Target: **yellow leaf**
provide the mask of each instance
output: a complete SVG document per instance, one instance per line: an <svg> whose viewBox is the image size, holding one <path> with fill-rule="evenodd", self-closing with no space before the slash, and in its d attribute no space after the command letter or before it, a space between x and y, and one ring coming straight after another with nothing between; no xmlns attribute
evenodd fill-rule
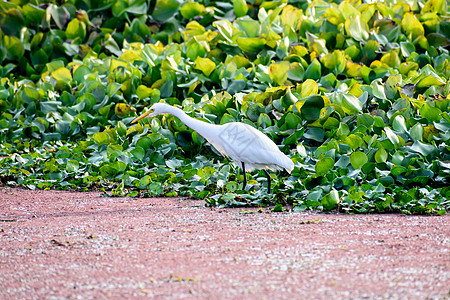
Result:
<svg viewBox="0 0 450 300"><path fill-rule="evenodd" d="M52 72L51 76L56 80L56 84L55 88L62 88L67 85L72 81L72 76L70 70L66 69L68 68L62 67L64 68L60 68Z"/></svg>
<svg viewBox="0 0 450 300"><path fill-rule="evenodd" d="M149 98L152 93L154 89L146 87L145 85L140 85L136 90L136 94L139 98L141 100L148 98ZM117 105L116 106L117 108Z"/></svg>
<svg viewBox="0 0 450 300"><path fill-rule="evenodd" d="M414 12L409 12L411 13L406 13L403 18L401 24L401 28L404 33L408 36L411 35L411 38L413 42L416 38L417 38L424 35L424 28L423 26L413 13Z"/></svg>
<svg viewBox="0 0 450 300"><path fill-rule="evenodd" d="M136 60L142 60L140 56L141 56L141 50L134 50L128 49L130 50L126 50L119 58L121 60L129 62L133 62Z"/></svg>
<svg viewBox="0 0 450 300"><path fill-rule="evenodd" d="M394 49L396 50L391 50L391 51L387 53L380 59L382 63L384 63L393 68L398 68L400 64L399 51L398 49Z"/></svg>
<svg viewBox="0 0 450 300"><path fill-rule="evenodd" d="M139 134L143 132L144 128L140 123L137 123L137 124L127 129L126 134L127 136L132 133L137 131Z"/></svg>
<svg viewBox="0 0 450 300"><path fill-rule="evenodd" d="M192 93L195 89L201 82L202 81L196 81L195 83L190 86L188 91L188 95Z"/></svg>
<svg viewBox="0 0 450 300"><path fill-rule="evenodd" d="M255 53L262 49L266 43L265 39L259 37L249 38L243 38L241 37L236 39L238 46L242 51L251 53Z"/></svg>
<svg viewBox="0 0 450 300"><path fill-rule="evenodd" d="M370 65L369 67L372 69L379 68L388 68L390 67L386 64L378 60L374 60Z"/></svg>
<svg viewBox="0 0 450 300"><path fill-rule="evenodd" d="M318 87L317 82L311 79L307 79L302 85L300 94L302 98L305 98L309 96L314 95L318 93Z"/></svg>
<svg viewBox="0 0 450 300"><path fill-rule="evenodd" d="M154 44L148 44L156 53L161 54L161 53L164 49L164 45L159 41L158 41Z"/></svg>
<svg viewBox="0 0 450 300"><path fill-rule="evenodd" d="M293 46L292 46L289 54L292 55L297 55L301 57L302 57L308 54L308 49L303 46L299 45L295 45Z"/></svg>
<svg viewBox="0 0 450 300"><path fill-rule="evenodd" d="M213 72L216 67L215 63L210 59L208 58L197 57L195 60L195 69L197 69L201 71L207 76L208 76Z"/></svg>
<svg viewBox="0 0 450 300"><path fill-rule="evenodd" d="M283 61L283 62L271 64L269 67L269 75L273 82L279 85L282 85L287 79L287 71L288 73L290 67L290 63L286 61Z"/></svg>
<svg viewBox="0 0 450 300"><path fill-rule="evenodd" d="M428 0L423 7L421 13L422 15L428 12L435 12L439 14L445 14L446 10L447 12L447 8L446 1L444 0Z"/></svg>
<svg viewBox="0 0 450 300"><path fill-rule="evenodd" d="M225 63L225 64L234 63L239 70L242 67L247 67L250 65L250 61L246 58L242 56L238 55L236 55L231 58L232 59L227 59Z"/></svg>
<svg viewBox="0 0 450 300"><path fill-rule="evenodd" d="M117 103L115 107L115 114L119 116L126 116L130 114L132 112L136 111L136 109L130 105L123 103Z"/></svg>
<svg viewBox="0 0 450 300"><path fill-rule="evenodd" d="M335 25L340 25L338 24L344 23L345 20L341 12L338 8L334 7L330 7L326 9L324 14L323 17L326 18L327 18L328 22L329 22Z"/></svg>
<svg viewBox="0 0 450 300"><path fill-rule="evenodd" d="M361 70L362 66L356 63L350 62L352 61L347 61L345 72L348 77L362 77Z"/></svg>
<svg viewBox="0 0 450 300"><path fill-rule="evenodd" d="M354 95L355 97L359 97L363 94L363 90L360 88L360 84L359 83L355 83L355 85L354 83L350 89L349 89L348 93Z"/></svg>
<svg viewBox="0 0 450 300"><path fill-rule="evenodd" d="M297 25L297 24L301 23L300 17L303 15L302 10L298 9L293 6L289 4L283 8L281 15L281 21L284 26L292 27L292 28L296 29Z"/></svg>
<svg viewBox="0 0 450 300"><path fill-rule="evenodd" d="M127 62L115 59L111 59L110 68L110 72L112 72L118 67L122 67L127 68L125 67L129 66L129 63Z"/></svg>
<svg viewBox="0 0 450 300"><path fill-rule="evenodd" d="M151 88L155 89L159 89L164 85L165 81L164 79L160 79L156 81L152 84Z"/></svg>

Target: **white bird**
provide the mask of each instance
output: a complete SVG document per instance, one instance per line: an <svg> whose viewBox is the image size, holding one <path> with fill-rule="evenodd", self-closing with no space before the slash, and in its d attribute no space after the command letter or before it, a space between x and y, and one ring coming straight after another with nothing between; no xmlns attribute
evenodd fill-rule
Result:
<svg viewBox="0 0 450 300"><path fill-rule="evenodd" d="M152 117L158 115L167 113L176 116L186 125L200 134L224 156L232 159L238 166L242 168L244 175L243 190L247 184L246 175L246 169L250 172L256 169L262 169L266 173L268 182L268 193L270 193L271 180L269 175L266 170L276 171L285 169L289 174L294 168L294 164L291 159L281 152L276 144L267 136L255 128L247 124L239 122L232 122L221 125L211 124L196 119L189 116L182 110L176 107L161 103L151 105L150 110L133 120L132 124L148 116Z"/></svg>

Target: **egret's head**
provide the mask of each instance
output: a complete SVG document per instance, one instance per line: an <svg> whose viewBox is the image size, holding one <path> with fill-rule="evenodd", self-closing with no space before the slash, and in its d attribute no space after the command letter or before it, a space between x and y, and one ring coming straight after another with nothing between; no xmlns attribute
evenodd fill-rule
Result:
<svg viewBox="0 0 450 300"><path fill-rule="evenodd" d="M140 116L133 120L130 124L132 124L148 116L151 117L162 114L166 113L170 113L170 110L171 106L167 104L161 103L156 103L152 105L149 110Z"/></svg>

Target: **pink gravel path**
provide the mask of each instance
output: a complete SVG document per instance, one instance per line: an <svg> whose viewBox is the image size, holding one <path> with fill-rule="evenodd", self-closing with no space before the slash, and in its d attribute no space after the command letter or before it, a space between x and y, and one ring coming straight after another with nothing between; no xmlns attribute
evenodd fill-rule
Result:
<svg viewBox="0 0 450 300"><path fill-rule="evenodd" d="M174 198L121 198L101 197L99 192L80 193L61 191L31 191L0 186L0 299L125 299L129 298L182 299L450 299L450 216L354 215L311 213L271 213L266 209L213 209L205 207L203 201Z"/></svg>

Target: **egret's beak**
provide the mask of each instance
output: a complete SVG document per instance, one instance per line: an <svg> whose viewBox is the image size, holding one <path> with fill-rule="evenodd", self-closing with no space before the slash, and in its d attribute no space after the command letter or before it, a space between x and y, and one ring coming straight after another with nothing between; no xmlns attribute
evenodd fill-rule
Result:
<svg viewBox="0 0 450 300"><path fill-rule="evenodd" d="M138 117L133 120L130 124L131 124L135 123L151 114L152 112L151 110L146 112L145 113Z"/></svg>

